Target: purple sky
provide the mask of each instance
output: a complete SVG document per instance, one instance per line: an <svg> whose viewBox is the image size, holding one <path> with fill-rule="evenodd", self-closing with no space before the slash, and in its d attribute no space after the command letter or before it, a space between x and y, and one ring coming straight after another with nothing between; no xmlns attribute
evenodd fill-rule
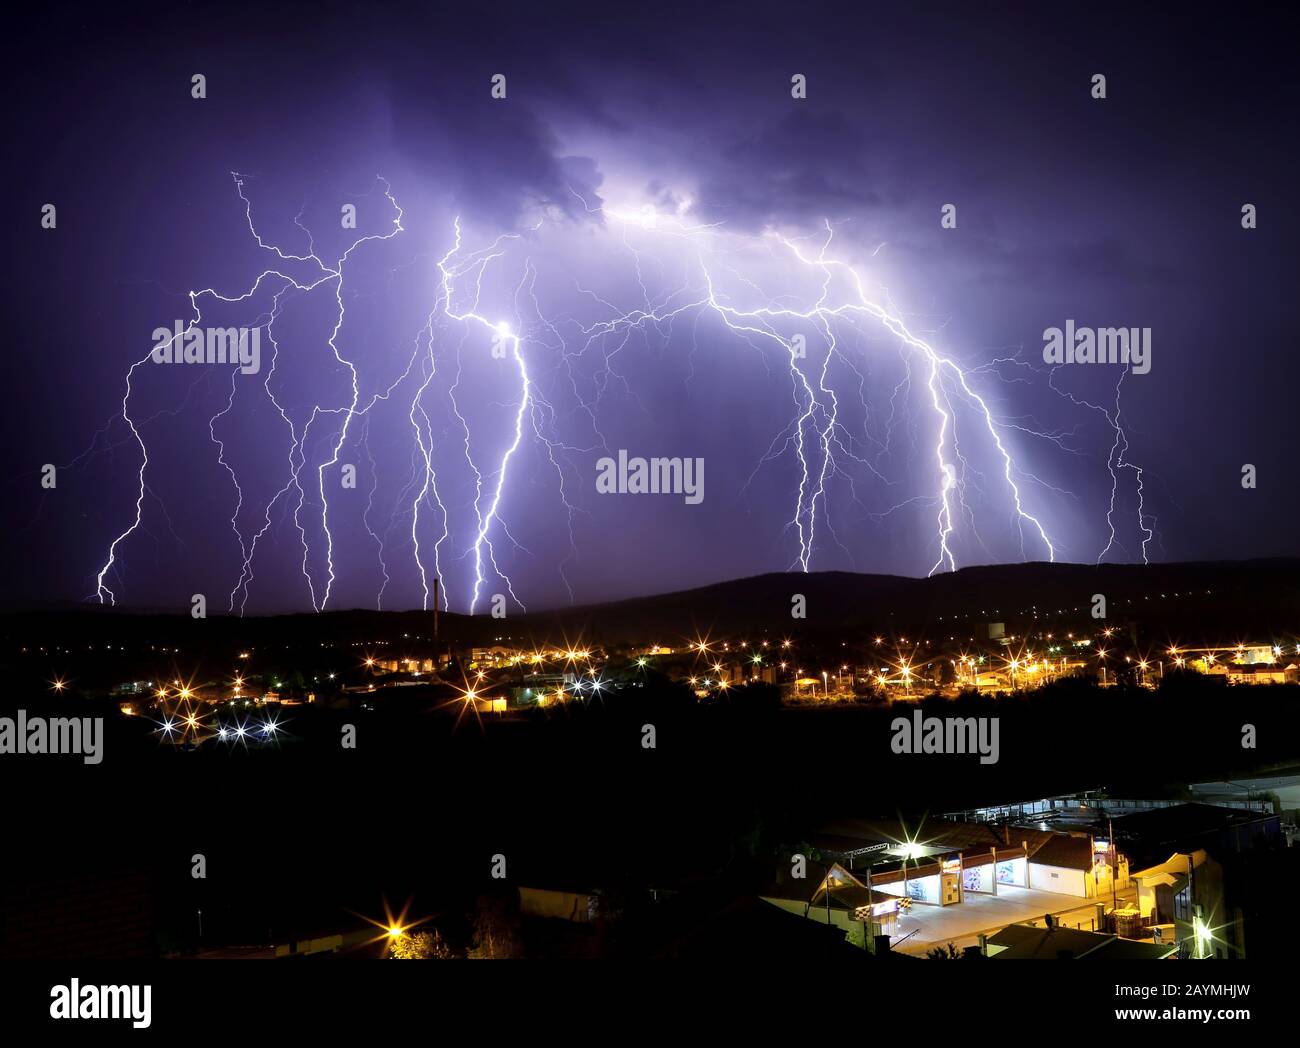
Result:
<svg viewBox="0 0 1300 1048"><path fill-rule="evenodd" d="M99 599L184 610L202 592L213 611L420 606L437 572L456 611L506 592L512 610L635 595L791 567L925 574L935 568L1024 559L1164 560L1293 554L1296 335L1295 88L1281 15L1169 16L1052 7L810 5L661 5L634 15L609 5L496 6L480 17L451 6L403 12L334 3L298 11L47 14L14 30L20 64L11 67L10 407L2 426L11 466L4 587L17 600ZM203 325L262 326L260 373L146 361L154 328L194 319L188 293L206 288L237 302L198 297ZM1151 373L1124 376L1116 434L1117 365L1044 366L1043 329L1078 324L1152 329ZM704 459L706 497L596 494L596 459L619 453ZM126 413L150 455L135 528L142 450L121 411L127 373L137 361ZM60 465L56 489L41 489L42 464ZM1241 229L1242 204L1258 206L1258 229ZM808 76L808 98L791 99L792 74ZM206 75L208 98L190 98L191 74ZM57 229L39 228L43 204L57 205ZM1108 76L1106 101L1088 95L1096 72ZM507 99L488 97L494 73L507 76ZM340 228L340 207L357 206L357 229ZM1258 467L1258 488L1241 489L1244 463ZM957 229L939 228L946 203L957 205ZM357 488L343 488L341 465L356 466Z"/></svg>

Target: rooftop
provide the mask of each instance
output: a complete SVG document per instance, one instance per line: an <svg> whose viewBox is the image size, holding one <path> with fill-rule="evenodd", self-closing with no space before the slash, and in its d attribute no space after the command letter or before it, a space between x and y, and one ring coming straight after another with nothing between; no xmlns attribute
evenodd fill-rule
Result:
<svg viewBox="0 0 1300 1048"><path fill-rule="evenodd" d="M1017 924L1010 925L988 938L988 944L1005 948L989 955L996 959L1098 959L1107 960L1130 959L1164 959L1177 952L1176 945L1161 945L1094 932L1058 927L1053 928Z"/></svg>

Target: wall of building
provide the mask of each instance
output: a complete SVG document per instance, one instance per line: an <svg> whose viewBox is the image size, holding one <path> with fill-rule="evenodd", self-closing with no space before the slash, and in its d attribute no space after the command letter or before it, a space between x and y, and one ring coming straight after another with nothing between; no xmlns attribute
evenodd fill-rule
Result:
<svg viewBox="0 0 1300 1048"><path fill-rule="evenodd" d="M570 892L526 887L520 886L519 891L521 912L525 915L552 918L558 918L580 923L586 923L590 918L593 907L591 897L586 893Z"/></svg>
<svg viewBox="0 0 1300 1048"><path fill-rule="evenodd" d="M1089 896L1089 879L1085 871L1069 869L1031 862L1029 864L1029 888L1085 898Z"/></svg>
<svg viewBox="0 0 1300 1048"><path fill-rule="evenodd" d="M937 873L929 876L907 879L905 883L902 878L883 884L877 881L872 885L876 890L883 891L893 895L907 896L918 902L939 904L941 897L940 878Z"/></svg>
<svg viewBox="0 0 1300 1048"><path fill-rule="evenodd" d="M1012 885L1026 887L1026 859L1022 855L1016 858L1006 859L999 858L996 867L996 877L999 884Z"/></svg>
<svg viewBox="0 0 1300 1048"><path fill-rule="evenodd" d="M995 868L991 862L980 866L970 867L963 870L963 890L987 893L992 893L994 889Z"/></svg>

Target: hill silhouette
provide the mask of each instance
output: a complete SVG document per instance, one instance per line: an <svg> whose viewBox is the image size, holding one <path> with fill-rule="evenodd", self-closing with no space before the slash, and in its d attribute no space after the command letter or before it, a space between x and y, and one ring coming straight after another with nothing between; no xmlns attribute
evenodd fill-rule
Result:
<svg viewBox="0 0 1300 1048"><path fill-rule="evenodd" d="M927 578L833 572L771 573L697 588L606 603L507 615L505 619L441 612L438 640L444 644L482 644L499 639L520 642L657 643L677 647L687 636L768 631L775 635L823 636L907 631L987 637L987 623L1003 622L1011 633L1054 623L1096 625L1090 614L1095 593L1106 596L1108 624L1146 631L1158 628L1188 644L1203 634L1222 640L1224 629L1239 630L1242 639L1291 636L1300 631L1300 558L1104 566L1038 563L971 567ZM367 641L431 643L434 625L432 611L381 612L357 609L308 614L240 618L216 613L196 622L187 614L81 605L9 611L0 617L0 630L9 643L45 643L55 628L64 643L138 643L143 635L158 643L221 642L241 643L313 640L328 644ZM795 594L804 597L807 617L797 620L790 615Z"/></svg>

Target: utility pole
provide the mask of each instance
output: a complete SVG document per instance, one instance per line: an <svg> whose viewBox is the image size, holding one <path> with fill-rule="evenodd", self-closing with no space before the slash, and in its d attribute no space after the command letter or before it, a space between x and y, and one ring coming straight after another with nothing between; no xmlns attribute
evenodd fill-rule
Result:
<svg viewBox="0 0 1300 1048"><path fill-rule="evenodd" d="M1108 833L1110 849L1110 870L1112 885L1112 910L1117 909L1117 892L1116 888L1117 876L1117 851L1113 831L1113 819L1108 816Z"/></svg>

